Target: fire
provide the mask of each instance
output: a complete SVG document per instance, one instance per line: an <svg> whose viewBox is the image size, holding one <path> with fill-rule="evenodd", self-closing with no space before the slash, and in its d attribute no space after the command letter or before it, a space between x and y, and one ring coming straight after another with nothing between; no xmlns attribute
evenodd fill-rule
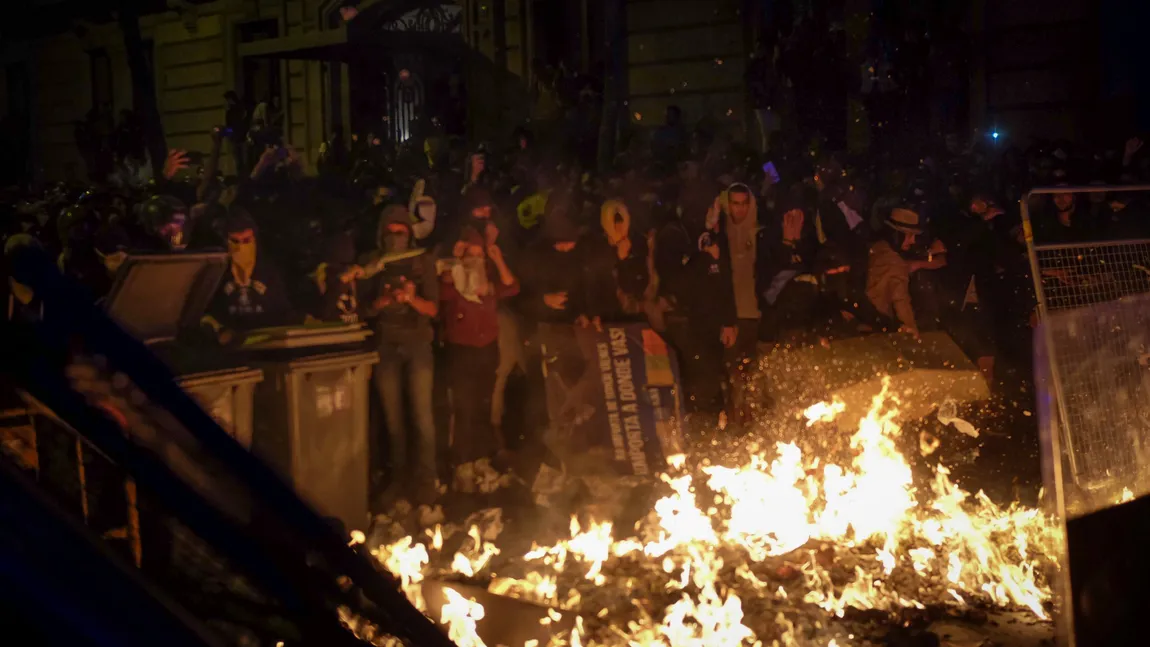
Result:
<svg viewBox="0 0 1150 647"><path fill-rule="evenodd" d="M448 627L448 637L459 647L486 647L485 643L478 635L476 630L477 622L485 617L484 607L476 601L466 598L452 588L445 587L443 591L448 601L442 606L440 622Z"/></svg>
<svg viewBox="0 0 1150 647"><path fill-rule="evenodd" d="M830 619L847 617L851 609L890 612L941 605L962 606L976 604L1025 609L1045 620L1052 594L1042 575L1057 566L1054 556L1060 539L1053 523L1038 510L1018 506L1000 507L981 492L972 495L952 483L948 469L939 467L928 485L916 490L909 463L899 450L898 401L883 387L859 422L849 444L854 456L843 466L804 455L796 443L777 443L773 456L754 455L742 466L705 465L693 474L683 454L670 459L671 472L661 477L666 491L632 533L621 533L608 521L570 519L569 538L548 546L534 545L521 560L500 560L524 573L513 578L494 573L488 591L579 613L576 630L557 634L549 647L754 647L758 645L849 645L852 637L832 633ZM415 601L423 577L457 574L472 578L483 571L503 568L492 563L501 552L476 524L448 566L431 567L425 545L408 538L379 549L378 557ZM484 611L482 605L446 588L449 601L439 617L459 645L484 645L474 630ZM843 402L815 404L804 411L808 427L833 422L847 411ZM825 620L798 627L802 613L822 613ZM438 550L445 538L439 527L425 535ZM658 608L648 609L652 597L663 596ZM595 603L611 592L618 602ZM631 594L640 584L648 595ZM584 629L583 617L596 622Z"/></svg>

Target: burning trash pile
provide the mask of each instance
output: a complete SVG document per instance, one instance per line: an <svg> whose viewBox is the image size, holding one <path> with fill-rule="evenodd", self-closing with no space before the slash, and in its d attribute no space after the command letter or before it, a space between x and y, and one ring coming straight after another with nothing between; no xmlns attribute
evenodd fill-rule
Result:
<svg viewBox="0 0 1150 647"><path fill-rule="evenodd" d="M690 469L683 455L674 456L653 510L632 528L613 527L611 521L577 516L570 519L569 536L549 545L532 545L526 550L498 544L504 524L498 509L473 515L464 530L440 526L372 549L382 564L402 581L406 595L424 612L443 624L459 647L543 647L547 645L645 647L712 647L868 644L863 626L879 617L891 626L912 615L983 607L1022 610L1036 619L1047 619L1052 595L1045 576L1054 571L1060 538L1054 524L1038 510L1019 506L1000 507L983 494L971 495L953 484L946 469L938 466L928 487L915 488L909 463L898 449L897 400L882 390L850 439L850 464L838 465L805 455L796 444L779 443L769 455L755 455L741 467L705 463ZM515 644L485 641L482 620L495 612L482 603L508 597L536 604L541 635ZM806 409L807 427L848 415L841 403L822 403ZM425 599L431 581L443 583L437 604Z"/></svg>

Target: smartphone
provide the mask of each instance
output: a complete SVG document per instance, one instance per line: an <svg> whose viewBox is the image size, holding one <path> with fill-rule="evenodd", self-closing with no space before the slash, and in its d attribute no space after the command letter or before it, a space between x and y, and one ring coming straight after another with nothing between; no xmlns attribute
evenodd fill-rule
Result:
<svg viewBox="0 0 1150 647"><path fill-rule="evenodd" d="M762 169L766 177L770 178L773 184L777 184L782 180L773 162L769 161L762 165Z"/></svg>

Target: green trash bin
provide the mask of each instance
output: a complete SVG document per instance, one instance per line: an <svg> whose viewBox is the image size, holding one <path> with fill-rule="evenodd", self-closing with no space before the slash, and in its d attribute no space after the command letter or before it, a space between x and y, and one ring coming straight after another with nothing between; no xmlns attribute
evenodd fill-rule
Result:
<svg viewBox="0 0 1150 647"><path fill-rule="evenodd" d="M369 519L369 443L368 439L369 383L372 368L379 360L378 353L359 350L334 350L330 347L302 350L297 348L293 357L269 357L264 363L252 356L250 363L261 368L266 379L255 387L256 416L252 448L254 453L275 467L321 514L340 520L348 530L366 530ZM359 340L367 338L365 330Z"/></svg>

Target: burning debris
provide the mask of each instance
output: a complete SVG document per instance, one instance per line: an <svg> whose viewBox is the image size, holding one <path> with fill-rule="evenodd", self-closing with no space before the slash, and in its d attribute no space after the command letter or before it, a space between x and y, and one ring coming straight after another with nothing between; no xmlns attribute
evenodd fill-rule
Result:
<svg viewBox="0 0 1150 647"><path fill-rule="evenodd" d="M1024 610L1036 620L1047 620L1051 593L1045 575L1056 569L1057 530L1040 511L1015 505L1002 509L981 492L972 496L953 484L945 467L938 467L928 488L915 489L909 463L898 449L897 400L884 389L874 399L849 443L854 456L845 467L805 455L796 444L778 443L772 456L753 455L742 466L703 464L693 471L681 456L669 461L672 471L662 476L665 494L633 529L619 528L609 519L571 517L566 538L519 553L495 544L504 526L498 510L471 515L465 532L439 526L419 536L407 536L373 551L383 565L400 579L409 598L428 615L442 622L458 645L524 647L566 646L698 647L862 645L877 639L873 621L882 620L887 627L908 623L907 619L989 608ZM517 644L493 642L483 624L508 597L530 604L538 634L517 634ZM821 403L805 410L809 425L827 424L847 414L840 403ZM431 581L445 582L437 609L424 596Z"/></svg>

